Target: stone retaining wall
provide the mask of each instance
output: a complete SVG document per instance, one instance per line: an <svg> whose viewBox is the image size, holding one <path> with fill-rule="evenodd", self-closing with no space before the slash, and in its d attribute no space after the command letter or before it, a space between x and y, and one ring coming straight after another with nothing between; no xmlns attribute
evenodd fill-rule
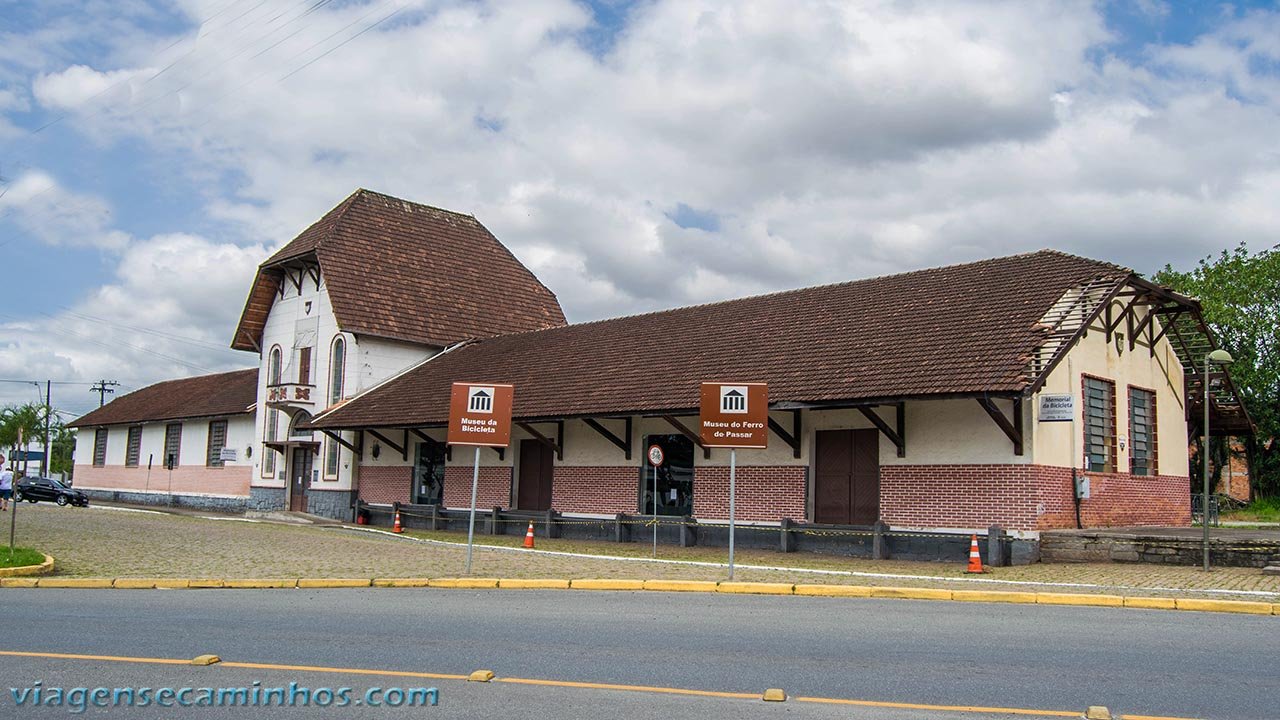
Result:
<svg viewBox="0 0 1280 720"><path fill-rule="evenodd" d="M1044 562L1122 562L1195 566L1203 563L1202 541L1196 539L1161 536L1139 536L1076 532L1068 534L1044 533L1041 538L1041 557ZM1213 565L1236 567L1266 567L1272 557L1280 556L1280 542L1245 541L1229 538L1210 540L1210 560Z"/></svg>

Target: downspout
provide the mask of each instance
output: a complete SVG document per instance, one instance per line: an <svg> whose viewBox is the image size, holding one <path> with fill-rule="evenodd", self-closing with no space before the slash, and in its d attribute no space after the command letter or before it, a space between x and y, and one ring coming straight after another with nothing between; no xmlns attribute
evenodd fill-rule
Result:
<svg viewBox="0 0 1280 720"><path fill-rule="evenodd" d="M1077 436L1076 415L1076 403L1073 403L1071 426L1071 439L1070 443L1071 461L1071 485L1070 490L1074 505L1075 513L1076 529L1082 529L1081 510L1081 502L1077 469L1077 459L1076 442ZM1078 384L1072 369L1072 358L1068 355L1067 360L1068 380L1071 385L1071 394L1075 395L1075 388ZM1078 410L1083 413L1083 396Z"/></svg>

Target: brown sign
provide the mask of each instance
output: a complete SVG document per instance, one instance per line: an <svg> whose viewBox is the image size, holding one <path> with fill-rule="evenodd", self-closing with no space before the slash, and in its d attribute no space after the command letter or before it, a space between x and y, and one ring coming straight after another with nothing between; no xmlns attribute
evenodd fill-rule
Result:
<svg viewBox="0 0 1280 720"><path fill-rule="evenodd" d="M763 383L733 383L705 382L701 385L700 420L700 434L703 445L707 447L752 448L766 448L768 437L768 402L767 385Z"/></svg>
<svg viewBox="0 0 1280 720"><path fill-rule="evenodd" d="M509 446L510 438L513 397L513 386L508 384L480 383L453 383L451 392L450 413L447 437L447 443L451 445L464 445L504 447Z"/></svg>

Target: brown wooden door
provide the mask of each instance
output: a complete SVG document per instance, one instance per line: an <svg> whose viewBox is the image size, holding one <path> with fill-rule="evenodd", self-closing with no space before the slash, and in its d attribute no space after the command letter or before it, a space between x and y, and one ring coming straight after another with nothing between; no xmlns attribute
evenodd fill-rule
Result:
<svg viewBox="0 0 1280 720"><path fill-rule="evenodd" d="M517 508L523 510L546 510L551 507L553 474L554 470L554 450L538 440L526 439L521 441Z"/></svg>
<svg viewBox="0 0 1280 720"><path fill-rule="evenodd" d="M814 521L820 523L870 525L879 520L879 487L878 434L876 430L834 430L816 432L815 441Z"/></svg>
<svg viewBox="0 0 1280 720"><path fill-rule="evenodd" d="M309 448L298 447L293 449L290 470L290 510L297 512L307 512L307 490L310 485L313 461L312 453Z"/></svg>
<svg viewBox="0 0 1280 720"><path fill-rule="evenodd" d="M298 383L304 385L311 384L311 358L312 348L305 347L300 350L299 360Z"/></svg>

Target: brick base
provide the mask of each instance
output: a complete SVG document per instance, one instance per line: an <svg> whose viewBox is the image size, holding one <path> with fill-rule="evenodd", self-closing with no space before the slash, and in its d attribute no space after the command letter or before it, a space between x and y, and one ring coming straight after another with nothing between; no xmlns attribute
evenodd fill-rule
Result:
<svg viewBox="0 0 1280 720"><path fill-rule="evenodd" d="M639 470L636 466L613 467L590 467L556 466L554 470L551 507L560 512L604 513L636 513L639 505Z"/></svg>
<svg viewBox="0 0 1280 720"><path fill-rule="evenodd" d="M493 466L479 468L477 503L477 508L509 507L512 484L512 467ZM445 506L458 508L470 507L473 468L466 466L450 466L445 469L443 500Z"/></svg>
<svg viewBox="0 0 1280 720"><path fill-rule="evenodd" d="M1090 483L1090 498L1081 500L1081 524L1085 527L1107 527L1141 525L1186 526L1191 523L1189 478L1185 476L1135 476L1127 474L1087 473ZM1074 528L1076 523L1070 468L1042 466L1036 466L1036 485L1038 502L1044 509L1037 522L1037 529Z"/></svg>
<svg viewBox="0 0 1280 720"><path fill-rule="evenodd" d="M159 466L150 471L145 467L103 466L83 465L77 464L74 468L74 483L77 488L88 488L106 490L123 490L180 494L201 494L248 496L253 467L247 465L218 467L194 466L178 466L171 471Z"/></svg>
<svg viewBox="0 0 1280 720"><path fill-rule="evenodd" d="M1036 527L1036 499L1034 483L1034 465L935 465L931 466L885 466L881 468L880 493L881 519L889 524L919 527L984 528L997 524L1008 529L1032 530Z"/></svg>
<svg viewBox="0 0 1280 720"><path fill-rule="evenodd" d="M388 504L396 502L407 503L411 502L412 467L363 466L359 468L358 492L361 500L368 503L383 503Z"/></svg>
<svg viewBox="0 0 1280 720"><path fill-rule="evenodd" d="M742 520L775 521L785 518L800 520L804 518L806 509L805 494L806 466L740 466L735 469L735 517ZM727 519L729 500L729 467L714 466L710 467L696 467L693 490L694 516L700 519Z"/></svg>

